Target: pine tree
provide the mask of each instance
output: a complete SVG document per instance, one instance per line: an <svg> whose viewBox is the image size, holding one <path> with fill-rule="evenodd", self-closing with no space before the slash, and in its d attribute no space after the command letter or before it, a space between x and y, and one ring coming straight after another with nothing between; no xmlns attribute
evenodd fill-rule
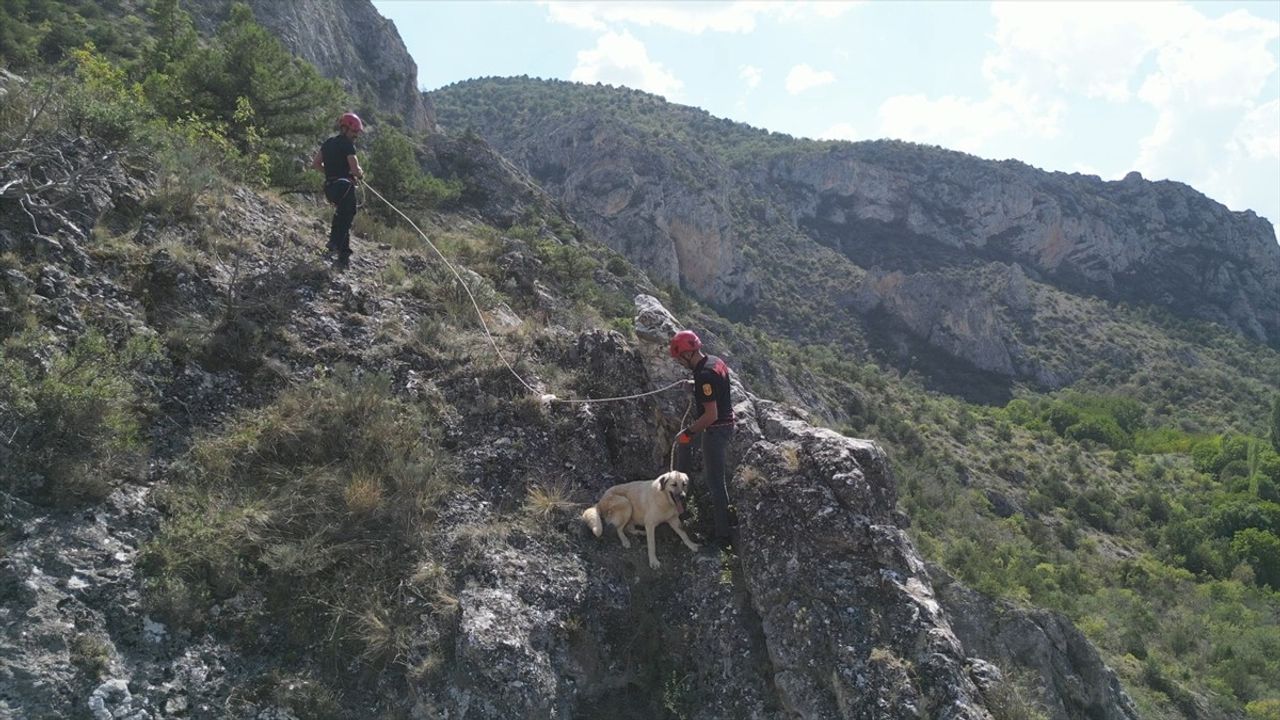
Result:
<svg viewBox="0 0 1280 720"><path fill-rule="evenodd" d="M155 38L146 55L146 63L150 70L163 72L172 64L186 58L198 45L197 36L189 15L180 8L180 0L158 0L150 11L155 27Z"/></svg>
<svg viewBox="0 0 1280 720"><path fill-rule="evenodd" d="M346 96L336 82L322 77L313 66L293 56L278 39L255 21L250 7L240 2L232 6L230 16L209 44L198 46L187 15L178 6L177 0L160 0L155 13L158 38L147 57L152 71L145 84L147 95L162 116L171 119L195 119L229 139L246 158L272 162L271 179L284 181L293 171L294 157L307 154L304 148L316 143L338 115Z"/></svg>

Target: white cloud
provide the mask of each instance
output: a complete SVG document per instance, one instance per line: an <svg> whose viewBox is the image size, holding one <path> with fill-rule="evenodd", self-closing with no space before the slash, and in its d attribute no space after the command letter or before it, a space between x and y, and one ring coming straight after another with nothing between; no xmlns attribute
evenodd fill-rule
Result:
<svg viewBox="0 0 1280 720"><path fill-rule="evenodd" d="M790 94L795 95L810 89L835 82L835 75L828 71L819 71L806 64L800 64L791 68L785 82L786 91Z"/></svg>
<svg viewBox="0 0 1280 720"><path fill-rule="evenodd" d="M759 85L762 77L762 72L761 68L749 65L744 65L739 68L739 78L745 82L749 90L754 89Z"/></svg>
<svg viewBox="0 0 1280 720"><path fill-rule="evenodd" d="M1269 159L1280 159L1280 97L1248 112L1236 128L1229 146L1233 151L1254 159L1262 160Z"/></svg>
<svg viewBox="0 0 1280 720"><path fill-rule="evenodd" d="M1198 14L1188 6L1168 3L1135 2L1086 3L1076 2L996 2L991 6L996 22L995 40L998 48L986 59L984 70L988 78L999 77L1015 83L1054 89L1119 102L1128 100L1132 93L1132 79L1150 51L1184 32Z"/></svg>
<svg viewBox="0 0 1280 720"><path fill-rule="evenodd" d="M1139 98L1157 107L1175 104L1205 108L1250 106L1265 87L1268 77L1277 69L1277 61L1268 48L1270 43L1280 37L1280 24L1253 16L1245 11L1237 11L1212 21L1198 14L1176 35L1155 47L1158 70L1147 78L1139 92Z"/></svg>
<svg viewBox="0 0 1280 720"><path fill-rule="evenodd" d="M1280 215L1280 162L1280 100L1264 94L1279 65L1272 47L1280 34L1280 24L1240 9L1212 19L1186 2L996 2L991 5L996 24L992 39L995 44L982 63L987 92L970 97L903 95L888 98L879 109L882 134L990 155L998 154L1003 136L1046 141L1060 135L1070 104L1084 99L1122 105L1140 102L1154 110L1155 123L1139 142L1131 166L1152 178L1177 178L1222 201L1252 207L1274 220Z"/></svg>
<svg viewBox="0 0 1280 720"><path fill-rule="evenodd" d="M980 152L991 138L1010 132L1018 125L1017 113L995 99L977 101L967 98L948 96L936 99L917 94L889 97L878 110L882 132L888 136L928 144L943 144L948 147L972 153Z"/></svg>
<svg viewBox="0 0 1280 720"><path fill-rule="evenodd" d="M770 18L793 22L814 19L827 20L838 17L860 3L853 0L805 2L763 1L713 2L640 2L624 0L605 2L580 2L552 0L541 2L547 8L553 22L601 32L615 26L628 24L646 27L659 27L699 35L707 31L727 33L749 33L755 30L759 19Z"/></svg>
<svg viewBox="0 0 1280 720"><path fill-rule="evenodd" d="M1236 210L1251 208L1273 221L1280 220L1280 192L1276 182L1280 169L1280 99L1263 97L1267 82L1279 65L1269 46L1280 36L1280 23L1259 18L1241 10L1212 20L1195 12L1179 34L1152 48L1156 69L1144 79L1137 97L1157 111L1157 120L1149 133L1142 138L1134 167L1151 178L1177 178Z"/></svg>
<svg viewBox="0 0 1280 720"><path fill-rule="evenodd" d="M625 30L622 34L610 32L599 37L595 48L578 52L578 62L570 76L570 80L588 83L599 82L637 88L669 98L677 98L683 87L683 83L664 68L661 63L651 60L644 45Z"/></svg>
<svg viewBox="0 0 1280 720"><path fill-rule="evenodd" d="M828 140L844 140L853 141L862 139L853 126L848 123L836 123L820 133L817 139Z"/></svg>

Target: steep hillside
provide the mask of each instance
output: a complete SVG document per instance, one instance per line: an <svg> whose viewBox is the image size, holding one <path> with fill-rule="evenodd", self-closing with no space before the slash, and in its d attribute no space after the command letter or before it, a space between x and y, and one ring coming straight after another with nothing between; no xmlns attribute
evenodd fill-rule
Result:
<svg viewBox="0 0 1280 720"><path fill-rule="evenodd" d="M834 338L853 351L873 347L907 366L912 355L939 354L946 360L925 369L945 389L964 392L971 379L949 376L945 366L969 368L995 383L1018 381L1053 390L1081 378L1099 355L1127 352L1111 341L1080 343L1106 317L1090 312L1063 326L1046 318L1078 298L1099 298L1215 322L1262 343L1280 343L1280 247L1269 224L1251 213L1232 213L1185 186L1131 176L1121 183L1038 171L1017 162L994 163L939 149L892 142L848 143L801 141L736 124L632 90L515 78L468 81L432 93L443 124L456 130L474 129L529 172L601 238L661 280L677 285L736 319L799 339ZM1165 355L1166 347L1145 347L1139 364Z"/></svg>

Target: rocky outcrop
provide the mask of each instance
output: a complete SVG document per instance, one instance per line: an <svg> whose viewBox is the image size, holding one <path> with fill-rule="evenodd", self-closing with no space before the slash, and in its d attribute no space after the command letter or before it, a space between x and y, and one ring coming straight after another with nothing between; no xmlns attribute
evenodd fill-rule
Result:
<svg viewBox="0 0 1280 720"><path fill-rule="evenodd" d="M419 91L417 66L405 47L393 23L381 16L370 2L342 0L248 0L256 20L278 37L296 55L312 63L326 76L336 78L354 95L373 103L371 118L374 122L404 123L409 130L424 131L435 128L435 117L429 100ZM193 15L201 32L212 33L227 17L233 0L209 0L184 5Z"/></svg>
<svg viewBox="0 0 1280 720"><path fill-rule="evenodd" d="M465 179L462 200L467 204L476 208L484 219L500 227L507 228L529 215L556 217L567 226L571 223L554 200L507 159L496 152L482 140L476 137L437 134L428 137L421 147L420 161L425 170L438 177L450 179Z"/></svg>
<svg viewBox="0 0 1280 720"><path fill-rule="evenodd" d="M792 716L806 718L870 718L881 717L990 718L981 695L967 675L965 651L955 637L933 593L921 559L892 514L896 495L885 455L877 446L813 427L758 399L755 417L762 433L742 459L733 487L739 515L744 579L761 622L781 703Z"/></svg>
<svg viewBox="0 0 1280 720"><path fill-rule="evenodd" d="M811 426L798 411L756 397L737 387L739 426L733 456L739 459L730 487L740 524L740 575L732 583L751 610L726 628L685 627L680 651L667 650L667 661L679 666L726 668L704 693L747 674L764 673L777 694L761 704L739 703L734 717L866 718L892 717L985 718L1001 696L1002 675L982 657L1009 669L1052 672L1062 682L1045 688L1047 706L1085 709L1091 718L1133 718L1132 704L1095 651L1065 619L1052 615L1054 637L1068 640L1042 644L1036 654L1009 652L983 638L991 602L946 578L949 600L964 592L969 605L936 597L932 577L902 528L905 519L895 510L896 489L887 458L877 445ZM630 368L621 375L634 377L638 362L651 372L647 385L661 387L670 375L661 349L679 323L652 297L638 296L635 326L641 342L634 350L616 342L591 341L590 367ZM619 444L632 435L651 432L647 411L612 421L604 432L606 444ZM713 582L701 557L684 569L690 586ZM681 402L663 395L655 409L672 429ZM723 632L743 643L740 655L717 652L714 632ZM714 616L704 598L687 604L698 617ZM650 610L661 617L672 610L660 601ZM655 448L636 447L652 463ZM620 621L608 616L599 618L603 628ZM728 717L723 714L699 714L694 717ZM963 638L952 627L964 628Z"/></svg>
<svg viewBox="0 0 1280 720"><path fill-rule="evenodd" d="M1053 612L1018 608L1007 602L992 600L962 585L940 568L931 565L929 572L956 635L970 652L1005 667L1015 667L1027 670L1040 681L1040 702L1051 720L1071 720L1075 718L1092 718L1098 720L1137 720L1136 706L1122 688L1115 674L1101 661L1092 645L1067 618Z"/></svg>

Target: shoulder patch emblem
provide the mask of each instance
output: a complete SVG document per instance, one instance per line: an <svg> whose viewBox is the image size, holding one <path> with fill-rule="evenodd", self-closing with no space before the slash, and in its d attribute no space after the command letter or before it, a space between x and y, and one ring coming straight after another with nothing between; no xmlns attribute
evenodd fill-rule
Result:
<svg viewBox="0 0 1280 720"><path fill-rule="evenodd" d="M704 395L710 397L713 393L713 386L709 383L704 383L702 386L702 391Z"/></svg>

